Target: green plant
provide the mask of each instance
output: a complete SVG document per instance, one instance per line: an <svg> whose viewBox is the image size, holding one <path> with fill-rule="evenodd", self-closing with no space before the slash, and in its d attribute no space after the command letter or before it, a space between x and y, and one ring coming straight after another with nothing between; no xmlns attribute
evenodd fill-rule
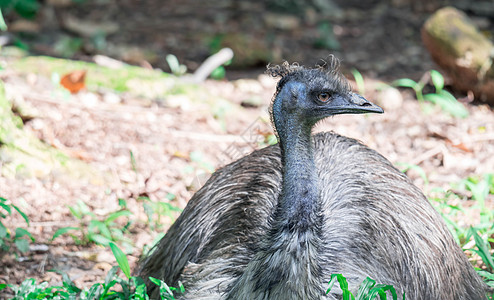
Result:
<svg viewBox="0 0 494 300"><path fill-rule="evenodd" d="M334 33L333 26L331 23L327 22L322 22L317 26L317 30L318 36L315 40L313 45L317 48L336 50L340 50L341 46Z"/></svg>
<svg viewBox="0 0 494 300"><path fill-rule="evenodd" d="M165 216L171 219L171 223L175 218L175 213L183 211L177 207L168 202L175 198L175 194L168 193L166 197L166 202L162 201L155 202L147 197L139 197L139 200L144 200L143 207L145 212L148 219L148 224L152 230L162 229L162 217Z"/></svg>
<svg viewBox="0 0 494 300"><path fill-rule="evenodd" d="M494 234L494 212L488 205L486 200L489 194L494 195L494 176L491 172L482 176L470 176L456 184L452 184L452 189L442 193L442 197L446 199L446 201L452 202L451 199L459 199L464 201L455 201L459 204L454 205L455 213L461 213L465 215L473 213L479 214L479 221L475 226L476 229L480 231L480 233L490 236ZM474 201L474 205L468 205L468 209L461 203L466 201ZM465 233L467 231L463 228L455 230ZM472 196L467 196L469 191ZM452 210L448 215L452 216ZM453 189L456 192L452 192ZM441 199L435 199L436 201Z"/></svg>
<svg viewBox="0 0 494 300"><path fill-rule="evenodd" d="M456 184L452 184L449 190L436 189L432 191L434 194L430 199L437 209L443 216L453 233L460 245L466 242L471 236L468 232L467 228L460 226L451 220L459 219L463 216L475 213L479 215L479 222L474 226L480 233L490 236L494 234L494 212L487 204L486 200L489 194L494 195L494 175L490 173L479 176L470 176ZM474 201L474 205L463 205L467 201Z"/></svg>
<svg viewBox="0 0 494 300"><path fill-rule="evenodd" d="M232 111L232 106L230 102L223 100L216 100L211 109L211 113L212 112L214 117L219 123L223 131L226 133L226 115Z"/></svg>
<svg viewBox="0 0 494 300"><path fill-rule="evenodd" d="M489 173L482 176L470 176L456 184L451 184L451 189L445 190L437 188L431 191L433 196L429 198L431 202L442 216L458 244L465 250L469 250L478 255L481 259L483 264L482 269L477 268L478 274L483 277L485 281L489 286L494 287L494 264L493 251L490 246L494 243L494 213L488 206L486 200L489 194L494 194L494 175ZM475 226L467 226L459 221L464 219L473 214L479 214L479 220ZM468 205L464 203L474 201L473 206L470 202Z"/></svg>
<svg viewBox="0 0 494 300"><path fill-rule="evenodd" d="M419 102L422 102L424 99L422 91L425 85L423 82L417 82L411 79L407 78L403 78L393 81L392 84L394 86L408 88L412 88L414 91Z"/></svg>
<svg viewBox="0 0 494 300"><path fill-rule="evenodd" d="M362 75L357 69L353 68L351 71L351 72L354 77L357 87L357 89L360 95L365 95L365 87L364 80Z"/></svg>
<svg viewBox="0 0 494 300"><path fill-rule="evenodd" d="M67 58L71 57L83 48L83 41L81 38L77 38L66 36L64 36L57 40L53 46L53 50L54 50L56 54L62 57Z"/></svg>
<svg viewBox="0 0 494 300"><path fill-rule="evenodd" d="M223 47L223 42L225 38L225 34L220 34L220 33L213 36L209 39L208 44L209 52L212 53L216 53L222 49Z"/></svg>
<svg viewBox="0 0 494 300"><path fill-rule="evenodd" d="M478 274L483 277L486 284L493 288L494 288L494 254L492 254L491 243L494 243L494 238L490 238L489 235L485 235L487 238L483 238L478 234L477 229L471 227L469 230L473 236L475 244L477 248L469 249L479 255L486 268L485 270L477 269Z"/></svg>
<svg viewBox="0 0 494 300"><path fill-rule="evenodd" d="M149 277L150 281L159 286L160 288L160 293L161 299L164 299L171 300L175 299L174 294L174 292L183 293L184 293L185 290L182 284L180 282L179 288L171 287L169 287L166 283L161 280L151 277Z"/></svg>
<svg viewBox="0 0 494 300"><path fill-rule="evenodd" d="M278 143L278 140L275 134L269 133L264 134L260 133L260 137L261 137L258 141L257 145L260 149L261 148L268 146L273 145Z"/></svg>
<svg viewBox="0 0 494 300"><path fill-rule="evenodd" d="M29 220L26 214L20 209L15 205L8 202L7 199L0 197L0 252L6 252L10 250L12 245L15 245L18 250L22 252L27 252L29 249L29 239L33 242L36 240L34 238L26 229L18 227L14 229L14 235L11 230L5 226L4 221L11 215L13 211L17 211L22 217L29 227Z"/></svg>
<svg viewBox="0 0 494 300"><path fill-rule="evenodd" d="M172 54L168 54L166 57L166 60L169 66L172 73L177 76L181 76L185 74L187 70L187 67L184 65L179 63L179 62L176 56Z"/></svg>
<svg viewBox="0 0 494 300"><path fill-rule="evenodd" d="M487 238L486 240L482 239L482 238L472 226L470 229L474 238L475 244L477 248L478 249L471 249L479 255L489 271L493 272L494 270L494 260L491 253L490 248L490 242L494 242L494 238Z"/></svg>
<svg viewBox="0 0 494 300"><path fill-rule="evenodd" d="M213 164L207 161L204 157L203 153L199 151L193 151L189 153L189 158L191 162L191 163L186 166L183 170L185 174L192 174L196 175L196 176L200 174L207 173L212 174L215 170Z"/></svg>
<svg viewBox="0 0 494 300"><path fill-rule="evenodd" d="M83 201L78 201L76 205L69 207L71 214L79 220L79 226L75 227L63 227L58 229L53 236L52 240L61 235L75 231L80 233L81 238L74 234L69 234L75 242L79 244L86 244L89 242L93 242L107 247L112 241L116 241L121 242L129 251L132 247L129 240L123 234L128 231L128 227L132 224L130 220L122 227L115 223L115 219L122 217L128 217L133 214L125 208L125 201L119 201L120 210L112 212L99 219L88 207Z"/></svg>
<svg viewBox="0 0 494 300"><path fill-rule="evenodd" d="M464 186L464 188L472 193L472 199L476 201L476 203L473 208L477 208L480 209L480 224L477 226L483 229L489 229L492 225L494 221L494 211L489 208L486 204L486 199L489 194L490 193L494 194L494 174L489 173L480 178L478 177L471 176L461 182L460 186ZM490 234L494 233L494 228L487 233Z"/></svg>
<svg viewBox="0 0 494 300"><path fill-rule="evenodd" d="M450 190L446 191L440 188L436 188L431 190L429 197L431 203L440 214L453 236L456 241L460 246L464 244L466 239L467 229L459 225L455 220L459 218L458 215L465 215L465 210L463 206L459 200L461 198Z"/></svg>
<svg viewBox="0 0 494 300"><path fill-rule="evenodd" d="M111 242L109 245L115 258L120 268L128 280L126 280L116 276L116 267L113 267L108 274L105 280L105 287L104 291L105 295L112 295L111 299L150 299L146 293L146 287L144 281L139 277L131 276L130 272L130 268L127 257L123 252L115 243ZM173 291L177 292L184 293L184 286L179 282L179 288L169 287L161 280L150 277L149 279L154 283L160 287L160 294L162 299L175 300ZM108 290L117 283L122 287L122 292L117 292ZM86 298L90 300L95 298ZM106 298L100 298L101 299L108 299Z"/></svg>
<svg viewBox="0 0 494 300"><path fill-rule="evenodd" d="M232 60L230 60L223 64L224 65L219 66L212 71L210 75L211 78L217 80L221 80L225 78L226 74L225 66L227 66L231 64Z"/></svg>
<svg viewBox="0 0 494 300"><path fill-rule="evenodd" d="M64 286L49 286L48 282L43 282L39 284L36 283L35 279L31 278L26 279L18 286L11 284L6 284L0 285L0 290L4 289L8 287L14 292L14 296L11 300L36 299L70 299L70 293L64 290Z"/></svg>
<svg viewBox="0 0 494 300"><path fill-rule="evenodd" d="M89 288L81 289L74 284L67 274L63 272L59 272L62 276L62 286L48 286L48 282L36 283L35 279L31 278L24 280L20 286L9 284L0 284L0 291L8 287L14 292L13 300L36 299L69 299L92 300L96 299L105 300L113 299L148 300L149 298L144 281L139 277L131 276L129 263L127 258L121 249L112 242L109 245L118 265L111 268L106 275L103 283L96 283ZM163 281L153 278L149 279L160 287L161 299L175 300L175 293L184 293L184 288L180 283L179 288L168 287ZM116 275L119 267L126 278L125 279ZM115 286L120 285L120 287Z"/></svg>
<svg viewBox="0 0 494 300"><path fill-rule="evenodd" d="M0 29L1 31L5 31L7 30L7 26L3 17L2 9L0 6Z"/></svg>
<svg viewBox="0 0 494 300"><path fill-rule="evenodd" d="M400 171L404 173L408 172L409 170L413 170L417 172L423 181L425 185L429 185L429 181L425 172L420 166L414 164L403 162L399 162L395 164L401 167Z"/></svg>
<svg viewBox="0 0 494 300"><path fill-rule="evenodd" d="M455 117L464 118L468 117L468 110L459 102L456 99L453 95L444 89L444 78L437 70L431 70L429 74L436 92L423 95L424 82L417 82L408 78L399 79L393 82L392 85L400 87L412 88L414 91L419 102L426 100L436 105L440 106L442 110Z"/></svg>
<svg viewBox="0 0 494 300"><path fill-rule="evenodd" d="M132 151L129 151L130 155L130 157L131 165L132 169L137 176L138 172L137 162L134 155Z"/></svg>
<svg viewBox="0 0 494 300"><path fill-rule="evenodd" d="M2 0L0 3L0 8L4 13L8 14L12 10L18 13L21 17L26 18L33 18L37 13L40 7L40 5L37 0Z"/></svg>
<svg viewBox="0 0 494 300"><path fill-rule="evenodd" d="M358 288L357 294L355 297L352 293L348 288L348 284L346 278L341 274L332 274L326 294L330 292L336 282L338 282L343 294L342 293L343 300L374 300L378 295L380 300L387 299L387 292L391 293L393 300L397 300L398 298L397 293L394 287L390 285L376 284L376 281L368 277L360 284ZM403 294L403 299L405 299L405 294Z"/></svg>

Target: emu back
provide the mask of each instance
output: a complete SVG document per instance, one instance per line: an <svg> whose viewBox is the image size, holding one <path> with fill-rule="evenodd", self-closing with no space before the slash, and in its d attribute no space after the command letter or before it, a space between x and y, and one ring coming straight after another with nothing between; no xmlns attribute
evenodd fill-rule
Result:
<svg viewBox="0 0 494 300"><path fill-rule="evenodd" d="M485 299L486 287L454 240L441 218L418 188L402 173L381 155L355 140L332 133L321 133L313 136L314 158L319 176L318 183L320 203L321 235L312 261L319 266L317 276L301 273L295 285L283 286L265 292L271 281L251 274L248 281L239 281L245 272L250 272L247 266L262 246L262 240L271 227L281 190L282 172L279 146L275 145L257 151L218 170L191 199L183 212L154 250L140 265L139 276L146 278L150 276L162 279L168 284L175 286L181 281L186 290L178 299L342 299L337 293L325 294L331 273L342 273L354 290L367 275L380 283L393 285L399 294L406 292L406 299L440 300ZM282 263L288 268L296 268L297 257L293 257ZM148 288L153 297L157 299L158 287L148 281ZM281 278L283 269L269 275L274 283Z"/></svg>

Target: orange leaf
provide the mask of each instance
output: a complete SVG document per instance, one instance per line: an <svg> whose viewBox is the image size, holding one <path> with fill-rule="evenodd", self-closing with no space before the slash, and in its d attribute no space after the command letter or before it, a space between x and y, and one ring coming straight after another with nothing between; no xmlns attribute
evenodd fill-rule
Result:
<svg viewBox="0 0 494 300"><path fill-rule="evenodd" d="M79 70L66 74L61 78L60 83L61 85L72 93L76 93L80 91L81 89L85 88L85 84L86 70Z"/></svg>
<svg viewBox="0 0 494 300"><path fill-rule="evenodd" d="M452 144L452 146L466 152L473 152L473 150L472 150L465 145L465 144L461 142L457 144Z"/></svg>

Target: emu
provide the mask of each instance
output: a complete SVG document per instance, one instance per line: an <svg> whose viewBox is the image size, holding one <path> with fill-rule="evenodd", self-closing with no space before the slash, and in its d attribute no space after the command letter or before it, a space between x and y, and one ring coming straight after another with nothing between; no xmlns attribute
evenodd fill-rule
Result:
<svg viewBox="0 0 494 300"><path fill-rule="evenodd" d="M384 157L357 141L331 132L311 135L311 130L319 120L338 114L383 113L382 109L351 91L348 83L338 70L338 60L332 58L325 66L312 69L286 63L268 70L272 75L280 77L271 107L271 117L279 143L252 153L218 170L190 200L186 208L151 254L141 262L138 273L142 278L157 277L174 286L181 280L186 290L178 299L280 299L341 299L341 294L325 292L331 273L343 273L353 290L368 276L380 283L393 285L399 294L406 293L406 299L439 300L486 299L486 287L454 240L441 218L418 188ZM158 287L148 281L147 286L151 297L158 298Z"/></svg>

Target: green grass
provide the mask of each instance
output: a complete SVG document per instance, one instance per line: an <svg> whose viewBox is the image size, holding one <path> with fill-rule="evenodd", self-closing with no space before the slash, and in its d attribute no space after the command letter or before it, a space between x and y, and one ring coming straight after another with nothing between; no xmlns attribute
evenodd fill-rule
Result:
<svg viewBox="0 0 494 300"><path fill-rule="evenodd" d="M84 202L78 201L76 205L68 207L71 213L79 222L78 226L63 227L58 229L53 236L52 239L53 240L62 235L69 234L76 244L80 244L85 245L89 243L93 243L105 246L109 246L111 242L119 242L124 245L127 250L131 252L132 246L129 238L125 236L132 222L130 218L132 214L126 207L125 200L123 203L121 198L118 204L122 207L118 210L99 217L94 214ZM127 218L126 224L122 226L115 222L119 218Z"/></svg>
<svg viewBox="0 0 494 300"><path fill-rule="evenodd" d="M172 54L168 54L166 57L166 60L169 66L172 73L176 76L180 76L184 75L187 71L187 67L184 65L179 63L179 62L176 56Z"/></svg>
<svg viewBox="0 0 494 300"><path fill-rule="evenodd" d="M451 188L446 190L436 188L432 190L429 197L432 204L441 215L445 221L453 236L462 249L466 251L468 250L480 258L482 262L481 266L477 266L476 270L488 285L494 288L494 262L492 245L494 244L494 212L488 205L486 200L490 196L494 195L494 174L485 174L481 176L471 176L459 182L451 184ZM467 220L473 217L477 220L475 224L465 225L462 220Z"/></svg>
<svg viewBox="0 0 494 300"><path fill-rule="evenodd" d="M19 213L29 227L29 220L26 214L17 206L9 202L7 199L0 197L0 258L2 257L2 253L10 252L15 244L17 251L23 252L27 252L29 249L29 241L34 242L35 240L31 233L27 229L20 227L16 227L13 231L7 224L6 226L8 217L12 215L12 213Z"/></svg>
<svg viewBox="0 0 494 300"><path fill-rule="evenodd" d="M169 224L173 223L177 213L183 211L169 202L175 199L175 195L168 193L166 197L166 201L153 201L148 197L139 197L138 200L142 201L144 210L146 214L147 218L148 224L151 230L159 231L163 229L164 222L163 221L163 217L169 218Z"/></svg>
<svg viewBox="0 0 494 300"><path fill-rule="evenodd" d="M104 281L100 283L96 283L90 287L83 289L76 286L66 273L60 272L62 276L62 285L58 286L51 286L46 282L36 283L35 279L29 278L23 281L21 285L4 284L0 284L0 291L9 288L14 294L13 300L30 299L78 299L82 300L105 299L128 299L145 300L149 299L144 281L139 277L131 276L130 269L127 257L120 248L112 242L109 245L118 264L110 269L106 275ZM163 281L153 278L150 280L160 287L160 291L161 299L173 300L178 293L183 293L184 289L182 285L178 288L169 287ZM118 268L122 271L124 278L117 275Z"/></svg>
<svg viewBox="0 0 494 300"><path fill-rule="evenodd" d="M419 102L422 103L428 101L440 107L442 111L448 113L452 116L458 118L465 118L469 115L468 111L462 103L458 102L453 95L444 89L444 78L437 70L430 70L429 72L431 80L435 90L434 93L423 94L423 90L425 86L425 82L417 82L408 78L397 79L391 84L398 87L410 88L413 89Z"/></svg>
<svg viewBox="0 0 494 300"><path fill-rule="evenodd" d="M127 251L132 248L130 241L124 234L132 223L130 219L133 215L127 208L127 202L123 199L119 199L120 209L102 216L96 216L84 202L80 201L74 206L69 207L72 216L80 222L80 226L59 228L53 236L52 240L62 235L69 234L76 243L81 244L95 243L110 248L118 264L107 273L104 281L83 289L76 286L66 273L50 270L62 274L62 285L50 286L48 282L37 283L34 278L27 278L20 285L8 284L0 284L0 290L9 289L14 299L107 299L149 299L144 282L141 278L132 276L128 260L124 252L117 246L116 242L124 246ZM35 240L26 228L10 228L6 225L9 217L14 213L19 213L29 226L28 216L18 207L11 203L6 199L0 197L0 254L4 253L13 252L12 245L16 246L16 251L25 252L29 251L29 239ZM175 299L176 295L184 292L184 288L181 284L178 288L170 287L159 279L150 278L151 281L159 286L161 299ZM151 205L153 214L157 216L158 223L162 215L170 216L170 208L163 209L161 202L156 207ZM122 228L114 222L119 218L128 218L127 224ZM123 277L117 275L118 268L122 271ZM171 195L167 200L172 200Z"/></svg>
<svg viewBox="0 0 494 300"><path fill-rule="evenodd" d="M343 300L374 300L377 296L381 300L386 300L390 294L393 300L398 300L398 295L394 287L390 285L378 284L377 285L376 281L368 277L359 285L356 296L348 289L348 284L346 278L341 274L332 274L331 279L329 283L329 287L325 294L331 293L330 292L336 282L338 282L342 293ZM403 294L401 299L405 300L405 294Z"/></svg>
<svg viewBox="0 0 494 300"><path fill-rule="evenodd" d="M364 79L362 75L357 69L353 68L351 71L352 74L355 80L357 86L357 90L360 95L365 96L365 88Z"/></svg>
<svg viewBox="0 0 494 300"><path fill-rule="evenodd" d="M1 31L5 31L7 30L7 26L3 17L2 9L0 6L0 29Z"/></svg>

